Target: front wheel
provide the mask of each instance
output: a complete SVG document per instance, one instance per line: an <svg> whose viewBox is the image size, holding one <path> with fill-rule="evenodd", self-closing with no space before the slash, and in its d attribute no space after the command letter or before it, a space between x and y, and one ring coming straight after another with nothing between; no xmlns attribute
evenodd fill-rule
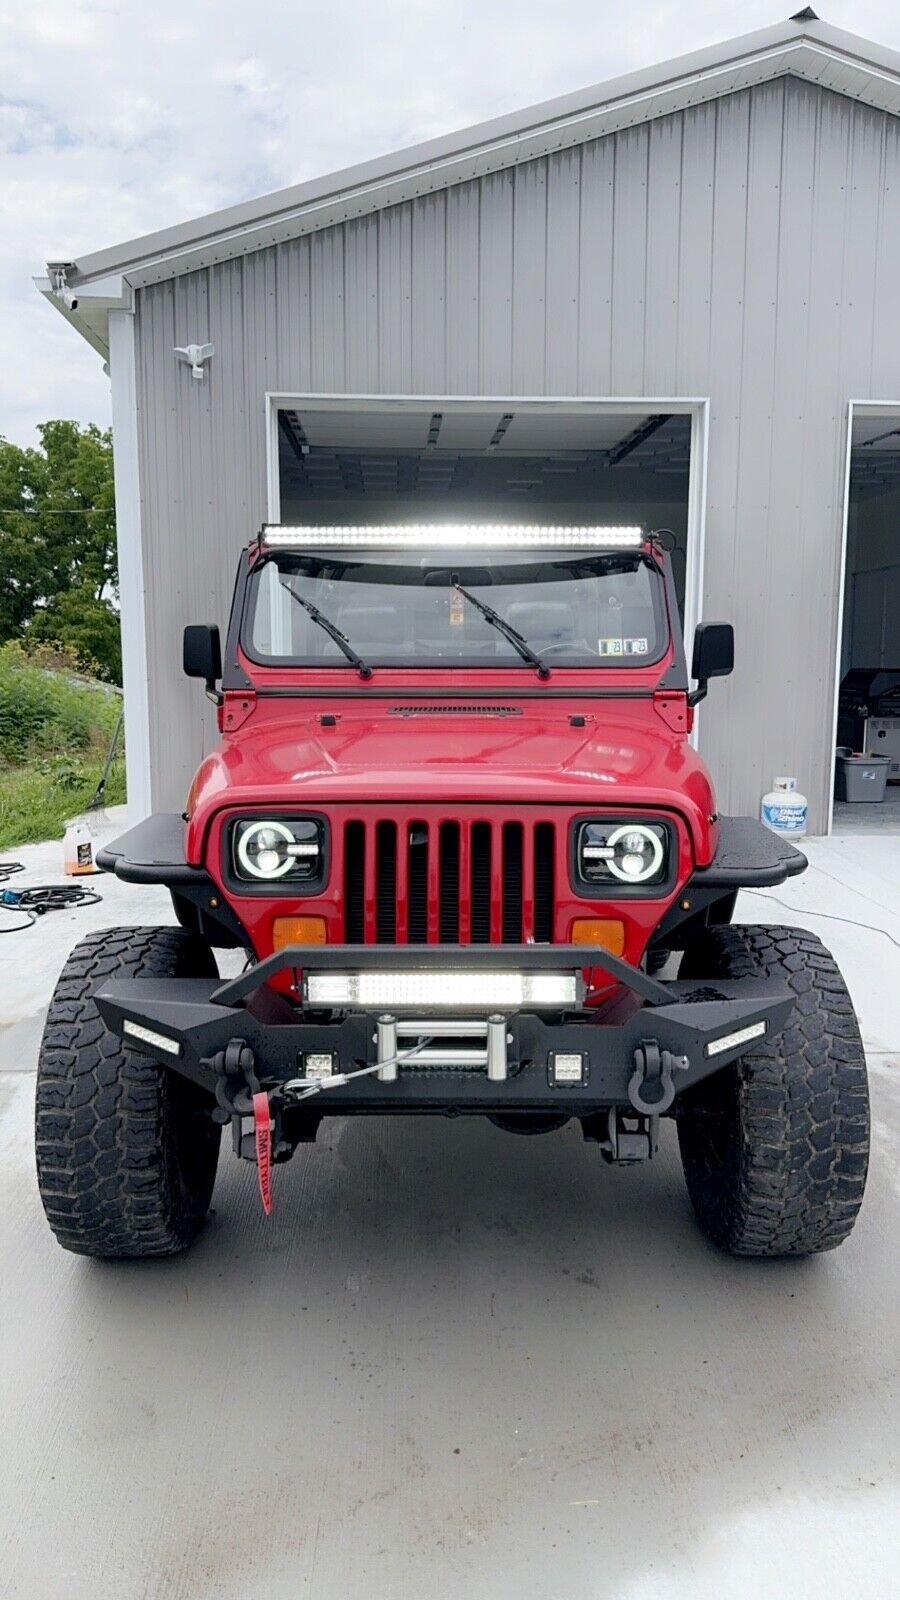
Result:
<svg viewBox="0 0 900 1600"><path fill-rule="evenodd" d="M867 1175L870 1119L865 1058L858 1024L847 988L832 956L815 935L798 928L739 925L709 928L686 950L679 977L691 980L760 977L781 981L794 992L794 1009L782 1034L755 1044L741 1059L685 1092L676 1103L678 1134L688 1192L701 1226L715 1243L732 1254L748 1256L803 1256L831 1249L848 1237L860 1209Z"/></svg>
<svg viewBox="0 0 900 1600"><path fill-rule="evenodd" d="M175 928L112 929L88 935L77 945L66 962L50 1004L38 1061L36 1115L37 1178L49 1224L63 1248L87 1256L117 1258L164 1256L183 1250L198 1233L208 1210L215 1178L221 1131L210 1115L214 1102L205 1091L141 1053L127 1049L105 1026L92 997L108 979L137 977L216 977L216 963L209 945L195 935Z"/></svg>

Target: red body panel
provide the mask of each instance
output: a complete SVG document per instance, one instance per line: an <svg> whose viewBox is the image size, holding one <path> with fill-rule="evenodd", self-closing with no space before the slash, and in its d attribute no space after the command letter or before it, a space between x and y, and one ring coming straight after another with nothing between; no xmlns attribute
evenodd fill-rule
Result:
<svg viewBox="0 0 900 1600"><path fill-rule="evenodd" d="M437 840L441 822L525 822L528 826L546 820L555 826L553 943L570 943L572 923L578 917L621 918L626 928L625 958L636 964L660 919L682 889L695 864L690 834L682 815L645 804L640 809L644 818L667 817L675 823L679 867L674 885L663 897L580 899L570 883L568 843L572 818L585 814L585 805L481 804L423 804L408 795L393 802L317 803L315 810L326 813L329 825L329 871L323 890L298 900L289 895L237 894L226 885L221 870L224 828L231 816L246 814L246 805L218 810L211 823L206 860L211 875L248 933L260 959L273 951L273 919L298 911L325 918L329 943L342 943L344 938L344 824L362 820L370 830L383 820L402 824L420 820L429 824L428 889L428 943L439 943L438 910L439 906ZM522 938L529 943L534 937L534 887L530 869L530 851L523 852ZM469 871L465 852L468 830L463 831L464 851L459 874L459 942L470 943ZM501 944L502 883L499 879L500 855L496 849L492 856L491 943ZM368 852L364 899L365 942L375 942L374 853ZM397 856L397 943L407 943L405 860L402 850ZM602 984L602 975L596 973L591 986ZM600 809L595 804L587 808L595 815Z"/></svg>
<svg viewBox="0 0 900 1600"><path fill-rule="evenodd" d="M203 761L192 786L186 846L190 863L204 863L208 828L221 806L318 806L415 798L424 802L659 808L680 813L688 824L696 865L708 865L715 850L714 795L705 765L680 732L671 728L651 699L588 699L584 697L511 700L519 714L501 718L462 712L401 716L391 708L416 704L416 695L398 690L396 700L371 697L363 687L357 699L255 698L251 715ZM335 726L322 726L322 714L336 717ZM570 725L572 715L586 718L584 727Z"/></svg>

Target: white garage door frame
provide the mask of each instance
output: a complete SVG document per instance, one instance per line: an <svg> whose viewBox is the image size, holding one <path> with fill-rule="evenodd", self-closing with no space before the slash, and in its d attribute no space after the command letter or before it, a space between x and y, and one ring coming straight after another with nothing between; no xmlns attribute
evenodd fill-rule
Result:
<svg viewBox="0 0 900 1600"><path fill-rule="evenodd" d="M852 400L848 401L845 446L843 501L839 564L835 657L831 746L829 751L830 773L828 796L827 834L831 835L833 828L837 733L843 640L849 520L851 489L851 470L854 422L867 414L894 413L900 422L900 400Z"/></svg>
<svg viewBox="0 0 900 1600"><path fill-rule="evenodd" d="M705 551L709 399L692 397L559 397L427 395L352 393L289 393L269 392L265 395L267 455L267 521L280 522L280 504L278 412L283 409L377 412L386 410L443 413L511 411L557 416L598 414L639 415L665 412L691 417L691 424L684 610L684 635L689 658L694 631L702 616ZM697 742L697 718L691 742Z"/></svg>

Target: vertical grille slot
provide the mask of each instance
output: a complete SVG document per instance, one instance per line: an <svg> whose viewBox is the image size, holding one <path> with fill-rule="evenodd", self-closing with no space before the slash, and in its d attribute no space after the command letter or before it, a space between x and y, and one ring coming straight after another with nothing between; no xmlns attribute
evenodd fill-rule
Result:
<svg viewBox="0 0 900 1600"><path fill-rule="evenodd" d="M355 821L347 823L344 835L344 939L347 944L364 943L364 879L365 857L365 824Z"/></svg>
<svg viewBox="0 0 900 1600"><path fill-rule="evenodd" d="M502 895L502 938L504 943L519 943L522 938L523 866L523 831L521 823L511 822L503 824L502 839L503 890Z"/></svg>
<svg viewBox="0 0 900 1600"><path fill-rule="evenodd" d="M409 943L427 943L427 882L428 826L424 821L413 821L408 824L407 834L408 886L408 918L407 937Z"/></svg>
<svg viewBox="0 0 900 1600"><path fill-rule="evenodd" d="M534 937L536 942L551 943L553 938L555 835L553 823L539 822L534 830Z"/></svg>
<svg viewBox="0 0 900 1600"><path fill-rule="evenodd" d="M491 826L488 822L475 822L471 831L471 943L490 943Z"/></svg>
<svg viewBox="0 0 900 1600"><path fill-rule="evenodd" d="M385 820L378 823L376 829L376 938L378 943L394 943L396 939L397 843L397 826L393 821Z"/></svg>
<svg viewBox="0 0 900 1600"><path fill-rule="evenodd" d="M458 822L441 822L439 836L440 898L439 940L445 943L457 943L459 938L460 849L460 831Z"/></svg>

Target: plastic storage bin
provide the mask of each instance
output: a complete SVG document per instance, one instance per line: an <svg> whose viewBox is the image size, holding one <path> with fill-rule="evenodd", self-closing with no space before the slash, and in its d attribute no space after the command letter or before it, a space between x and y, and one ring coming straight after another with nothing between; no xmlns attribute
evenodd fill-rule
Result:
<svg viewBox="0 0 900 1600"><path fill-rule="evenodd" d="M853 803L866 802L882 802L885 796L890 758L858 753L844 754L838 753L836 767L835 799Z"/></svg>

